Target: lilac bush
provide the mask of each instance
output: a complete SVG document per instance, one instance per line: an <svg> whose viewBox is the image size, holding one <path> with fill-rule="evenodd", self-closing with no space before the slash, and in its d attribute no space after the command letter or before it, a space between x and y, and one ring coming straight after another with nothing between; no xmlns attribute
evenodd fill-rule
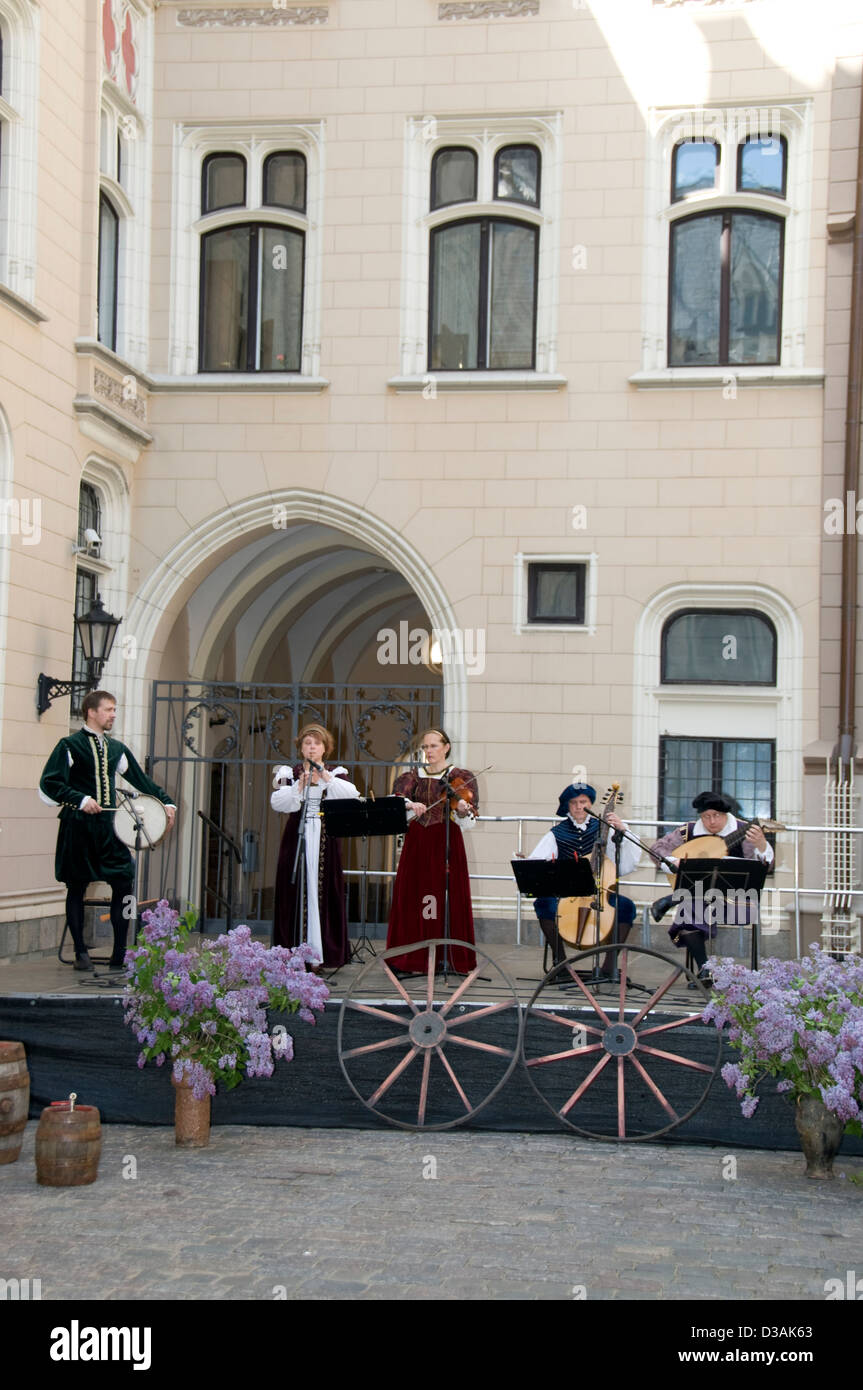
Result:
<svg viewBox="0 0 863 1390"><path fill-rule="evenodd" d="M150 1058L160 1067L170 1060L175 1081L187 1081L197 1099L215 1093L217 1080L230 1090L246 1076L272 1076L275 1059L292 1060L293 1040L282 1025L269 1032L268 1012L293 1013L312 1024L330 994L324 982L305 968L318 957L306 944L294 949L266 947L253 939L249 927L242 925L195 949L188 944L194 918L180 916L164 899L155 908L142 914L143 926L134 949L126 955L125 1021L134 1029L141 1048L137 1065L142 1068Z"/></svg>
<svg viewBox="0 0 863 1390"><path fill-rule="evenodd" d="M766 960L757 972L737 964L730 958L711 958L709 965L713 979L713 995L702 1017L720 1029L727 1027L727 1039L740 1053L740 1062L722 1067L723 1080L736 1091L745 1118L752 1116L760 1100L754 1091L767 1076L780 1078L775 1089L797 1098L807 1095L819 1097L830 1111L846 1122L846 1131L863 1134L863 958L853 955L839 962L814 943L810 955L799 961Z"/></svg>

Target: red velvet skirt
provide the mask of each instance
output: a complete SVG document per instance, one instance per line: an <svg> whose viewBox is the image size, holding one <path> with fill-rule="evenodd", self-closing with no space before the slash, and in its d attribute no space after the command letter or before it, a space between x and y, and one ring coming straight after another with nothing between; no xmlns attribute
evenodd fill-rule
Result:
<svg viewBox="0 0 863 1390"><path fill-rule="evenodd" d="M444 937L445 842L446 828L444 823L422 826L415 823L408 828L395 882L388 927L387 948L416 943L428 938ZM474 944L473 920L467 862L461 829L450 823L449 935L459 941ZM426 972L428 964L428 952L420 949L389 961L391 968L409 972ZM455 945L450 954L450 964L456 973L465 974L476 967L475 952Z"/></svg>

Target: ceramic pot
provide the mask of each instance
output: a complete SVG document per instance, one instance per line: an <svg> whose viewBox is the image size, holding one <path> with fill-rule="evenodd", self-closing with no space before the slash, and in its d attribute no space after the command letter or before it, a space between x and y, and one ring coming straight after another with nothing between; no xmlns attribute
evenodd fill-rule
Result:
<svg viewBox="0 0 863 1390"><path fill-rule="evenodd" d="M188 1148L202 1148L208 1146L210 1134L210 1103L211 1099L209 1093L201 1100L194 1098L191 1086L184 1081L179 1083L171 1078L175 1091L175 1141L178 1146Z"/></svg>
<svg viewBox="0 0 863 1390"><path fill-rule="evenodd" d="M798 1097L795 1109L795 1121L806 1162L805 1176L814 1179L830 1179L834 1177L833 1162L841 1144L846 1123L826 1108L820 1097L805 1095Z"/></svg>

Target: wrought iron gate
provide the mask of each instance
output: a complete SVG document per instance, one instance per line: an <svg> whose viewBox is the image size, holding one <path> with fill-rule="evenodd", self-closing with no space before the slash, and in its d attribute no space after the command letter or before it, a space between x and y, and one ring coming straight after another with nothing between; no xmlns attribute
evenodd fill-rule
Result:
<svg viewBox="0 0 863 1390"><path fill-rule="evenodd" d="M156 681L153 690L149 760L150 775L177 799L177 826L155 851L145 856L139 889L141 899L163 895L181 906L196 905L203 929L222 929L243 922L260 927L271 923L276 864L284 819L269 808L274 767L296 762L294 740L301 725L311 721L323 723L337 741L333 759L344 765L362 795L386 796L423 728L440 723L441 686L278 685ZM373 875L367 879L365 914L368 925L387 922L391 881ZM392 869L396 858L393 839L368 842L368 870ZM348 922L360 922L362 880L351 875L348 879ZM346 869L361 868L361 841L344 841L342 858Z"/></svg>

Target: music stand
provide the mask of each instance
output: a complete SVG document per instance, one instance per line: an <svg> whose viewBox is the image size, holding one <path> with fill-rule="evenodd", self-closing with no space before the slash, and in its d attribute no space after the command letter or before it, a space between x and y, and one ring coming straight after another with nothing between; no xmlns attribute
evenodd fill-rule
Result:
<svg viewBox="0 0 863 1390"><path fill-rule="evenodd" d="M760 921L760 894L770 865L761 861L730 857L718 859L687 859L681 861L672 895L676 909L688 903L703 909L703 921L705 925L726 926L750 925L752 929L750 961L750 969L758 969L758 929ZM729 922L726 904L728 893L748 892L750 889L756 893L754 920L741 922L739 918L739 904L734 904L734 918ZM713 897L706 902L707 895L711 891L721 893L722 904ZM748 913L749 901L744 897L743 904ZM684 892L688 897L678 896Z"/></svg>
<svg viewBox="0 0 863 1390"><path fill-rule="evenodd" d="M525 896L561 898L572 897L595 897L595 885L590 859L586 857L579 859L569 858L550 860L511 859L511 867L520 893ZM556 944L557 940L557 918L555 918Z"/></svg>
<svg viewBox="0 0 863 1390"><path fill-rule="evenodd" d="M337 838L363 837L363 850L360 935L351 953L351 960L358 959L364 964L360 951L367 948L376 957L376 952L366 932L366 899L368 840L370 836L389 836L406 832L407 826L406 807L404 797L390 796L378 799L323 800L322 807L326 832Z"/></svg>

